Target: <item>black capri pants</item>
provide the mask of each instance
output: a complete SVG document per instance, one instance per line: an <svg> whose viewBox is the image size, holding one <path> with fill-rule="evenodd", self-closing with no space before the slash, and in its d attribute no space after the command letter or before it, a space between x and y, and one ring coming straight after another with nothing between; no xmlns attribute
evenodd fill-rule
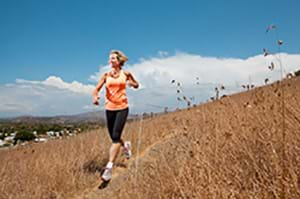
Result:
<svg viewBox="0 0 300 199"><path fill-rule="evenodd" d="M106 115L108 131L113 143L119 143L121 142L121 138L122 132L126 122L129 110L127 107L126 109L118 110L106 110Z"/></svg>

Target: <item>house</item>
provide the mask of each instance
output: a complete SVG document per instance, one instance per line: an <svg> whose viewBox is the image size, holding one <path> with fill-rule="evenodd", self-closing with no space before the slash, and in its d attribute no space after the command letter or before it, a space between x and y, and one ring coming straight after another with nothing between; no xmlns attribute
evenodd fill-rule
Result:
<svg viewBox="0 0 300 199"><path fill-rule="evenodd" d="M9 142L13 142L15 136L8 136L4 138L4 141Z"/></svg>
<svg viewBox="0 0 300 199"><path fill-rule="evenodd" d="M48 131L46 134L49 136L55 136L55 132L51 131Z"/></svg>
<svg viewBox="0 0 300 199"><path fill-rule="evenodd" d="M33 141L38 142L47 142L47 139L45 138L35 138L35 140Z"/></svg>
<svg viewBox="0 0 300 199"><path fill-rule="evenodd" d="M4 141L0 139L0 147L2 147L6 144L5 143Z"/></svg>

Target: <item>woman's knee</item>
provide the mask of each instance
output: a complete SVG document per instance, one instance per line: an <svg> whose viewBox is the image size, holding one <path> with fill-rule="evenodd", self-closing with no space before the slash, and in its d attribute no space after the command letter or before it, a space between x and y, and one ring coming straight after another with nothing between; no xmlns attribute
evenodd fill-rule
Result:
<svg viewBox="0 0 300 199"><path fill-rule="evenodd" d="M121 143L121 134L119 133L114 133L111 137L113 143Z"/></svg>

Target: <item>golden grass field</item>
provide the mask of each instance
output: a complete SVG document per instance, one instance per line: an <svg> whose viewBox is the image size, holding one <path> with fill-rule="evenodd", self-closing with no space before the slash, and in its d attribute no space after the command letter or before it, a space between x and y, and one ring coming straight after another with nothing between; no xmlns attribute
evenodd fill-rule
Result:
<svg viewBox="0 0 300 199"><path fill-rule="evenodd" d="M259 87L249 91L232 95L219 100L203 104L193 108L147 118L141 118L126 125L124 132L124 140L131 140L133 148L133 157L128 161L121 155L117 158L112 179L106 188L98 189L100 182L100 172L107 161L110 142L106 129L101 129L84 133L70 139L56 140L41 144L32 144L7 150L0 150L0 198L85 198L89 199L104 198L240 198L300 198L300 77L295 77L281 83L277 82L267 86Z"/></svg>

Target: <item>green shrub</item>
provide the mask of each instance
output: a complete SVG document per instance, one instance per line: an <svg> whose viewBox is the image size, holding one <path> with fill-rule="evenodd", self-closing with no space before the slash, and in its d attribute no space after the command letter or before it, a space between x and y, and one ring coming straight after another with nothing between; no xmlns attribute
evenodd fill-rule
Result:
<svg viewBox="0 0 300 199"><path fill-rule="evenodd" d="M51 131L58 132L64 129L62 128L64 127L57 125L53 125L50 129Z"/></svg>
<svg viewBox="0 0 300 199"><path fill-rule="evenodd" d="M300 70L296 71L295 74L294 72L295 76L300 76Z"/></svg>
<svg viewBox="0 0 300 199"><path fill-rule="evenodd" d="M46 134L46 133L48 130L50 128L45 125L41 124L39 125L38 125L34 127L33 128L32 130L37 132L38 135Z"/></svg>
<svg viewBox="0 0 300 199"><path fill-rule="evenodd" d="M23 141L29 141L35 139L35 135L31 132L27 130L21 130L17 132L15 138L14 137L15 144L18 140Z"/></svg>

